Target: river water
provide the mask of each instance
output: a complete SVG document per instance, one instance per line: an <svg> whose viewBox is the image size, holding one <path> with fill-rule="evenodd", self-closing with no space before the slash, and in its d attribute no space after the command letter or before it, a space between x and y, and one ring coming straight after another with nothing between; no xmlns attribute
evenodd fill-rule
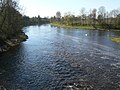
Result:
<svg viewBox="0 0 120 90"><path fill-rule="evenodd" d="M120 44L112 42L111 39L112 37L116 37L120 36L120 32L100 31L94 30L67 29L52 27L49 25L43 25L39 26L31 26L23 28L24 32L29 36L28 40L13 48L7 52L0 54L0 90L120 90Z"/></svg>

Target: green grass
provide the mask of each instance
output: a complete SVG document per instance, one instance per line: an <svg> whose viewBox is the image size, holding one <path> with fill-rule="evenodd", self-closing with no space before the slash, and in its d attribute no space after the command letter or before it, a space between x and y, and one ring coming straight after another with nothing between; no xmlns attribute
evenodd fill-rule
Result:
<svg viewBox="0 0 120 90"><path fill-rule="evenodd" d="M95 29L91 26L75 26L65 25L61 24L51 23L52 26L64 28L79 29L85 29L92 30Z"/></svg>
<svg viewBox="0 0 120 90"><path fill-rule="evenodd" d="M120 32L120 30L111 29L113 30L110 31L116 32Z"/></svg>
<svg viewBox="0 0 120 90"><path fill-rule="evenodd" d="M64 28L73 29L79 29L92 30L97 30L92 26L73 26L67 25L56 23L51 23L52 26ZM103 31L107 31L120 32L120 30L110 29L112 30L104 29L97 29Z"/></svg>
<svg viewBox="0 0 120 90"><path fill-rule="evenodd" d="M118 38L113 38L111 39L113 42L120 43L120 37Z"/></svg>

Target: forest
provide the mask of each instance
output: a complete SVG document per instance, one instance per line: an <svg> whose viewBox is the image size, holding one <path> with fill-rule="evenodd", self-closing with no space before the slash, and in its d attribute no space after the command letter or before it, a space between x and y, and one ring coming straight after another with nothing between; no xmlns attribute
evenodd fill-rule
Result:
<svg viewBox="0 0 120 90"><path fill-rule="evenodd" d="M23 19L23 25L25 26L34 25L38 25L50 23L49 19L46 17L42 18L42 16L41 18L39 14L36 18L36 15L35 17L31 17L31 19L29 16L25 16L24 14Z"/></svg>

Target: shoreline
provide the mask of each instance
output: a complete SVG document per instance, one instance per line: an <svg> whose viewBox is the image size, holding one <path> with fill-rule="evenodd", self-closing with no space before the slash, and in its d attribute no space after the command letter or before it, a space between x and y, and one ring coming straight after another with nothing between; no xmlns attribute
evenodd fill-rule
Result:
<svg viewBox="0 0 120 90"><path fill-rule="evenodd" d="M1 41L0 46L0 53L6 52L7 51L13 47L17 46L18 45L22 42L27 40L28 38L28 36L23 32L21 33L16 37L12 37L11 39L1 40L0 43Z"/></svg>
<svg viewBox="0 0 120 90"><path fill-rule="evenodd" d="M120 30L116 30L118 29L114 30L116 29L109 29L111 30L107 29L96 29L92 26L73 26L67 25L69 26L66 25L53 23L50 23L51 26L62 28L73 29L79 29L90 30L94 30L107 31L120 32Z"/></svg>
<svg viewBox="0 0 120 90"><path fill-rule="evenodd" d="M118 38L113 38L111 39L113 42L120 43L120 37L116 37Z"/></svg>
<svg viewBox="0 0 120 90"><path fill-rule="evenodd" d="M61 24L56 24L52 23L49 25L62 28L75 29L84 29L88 30L86 29L93 30L95 29L91 26L73 26L67 25L69 26Z"/></svg>

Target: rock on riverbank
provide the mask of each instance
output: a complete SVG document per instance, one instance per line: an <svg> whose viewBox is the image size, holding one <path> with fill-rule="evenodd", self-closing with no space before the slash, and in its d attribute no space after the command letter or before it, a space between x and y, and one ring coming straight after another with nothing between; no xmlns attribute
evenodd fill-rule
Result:
<svg viewBox="0 0 120 90"><path fill-rule="evenodd" d="M28 38L27 34L26 36L25 33L21 33L16 37L12 37L14 38L4 40L0 40L0 53L7 51L12 47L13 47L20 44L22 42L27 40L25 39L29 39Z"/></svg>

